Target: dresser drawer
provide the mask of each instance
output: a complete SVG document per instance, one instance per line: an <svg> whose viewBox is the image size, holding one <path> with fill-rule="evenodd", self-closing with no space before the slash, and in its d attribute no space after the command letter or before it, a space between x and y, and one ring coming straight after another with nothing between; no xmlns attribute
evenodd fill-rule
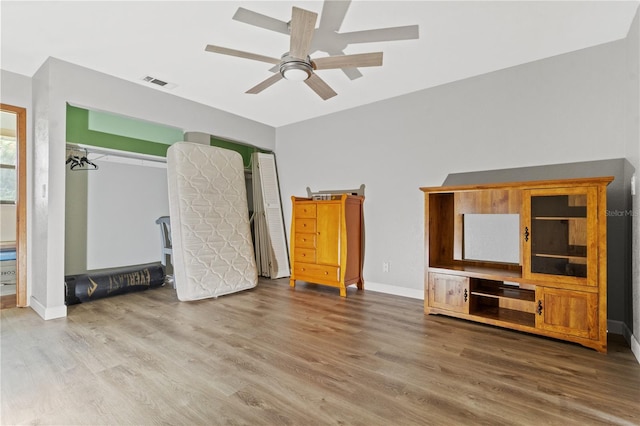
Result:
<svg viewBox="0 0 640 426"><path fill-rule="evenodd" d="M316 219L302 219L296 219L295 224L295 233L316 233Z"/></svg>
<svg viewBox="0 0 640 426"><path fill-rule="evenodd" d="M311 248L302 248L296 247L294 255L295 262L306 262L315 263L316 259L316 253L315 249Z"/></svg>
<svg viewBox="0 0 640 426"><path fill-rule="evenodd" d="M316 234L306 233L295 233L295 247L306 248L316 248Z"/></svg>
<svg viewBox="0 0 640 426"><path fill-rule="evenodd" d="M316 280L334 282L339 282L339 278L340 268L333 266L310 264L294 262L294 271L296 279L307 280L313 282Z"/></svg>
<svg viewBox="0 0 640 426"><path fill-rule="evenodd" d="M309 203L311 204L295 204L295 218L316 218L316 204Z"/></svg>

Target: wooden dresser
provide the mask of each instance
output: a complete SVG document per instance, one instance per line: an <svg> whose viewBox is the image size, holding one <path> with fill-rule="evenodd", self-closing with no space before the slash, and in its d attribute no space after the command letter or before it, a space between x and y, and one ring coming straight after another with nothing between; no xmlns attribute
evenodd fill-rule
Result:
<svg viewBox="0 0 640 426"><path fill-rule="evenodd" d="M425 313L446 315L574 342L603 352L607 352L607 251L606 228L606 188L613 177L590 178L422 188L425 198Z"/></svg>
<svg viewBox="0 0 640 426"><path fill-rule="evenodd" d="M295 281L300 280L320 284L339 287L341 297L346 297L346 286L356 284L358 289L363 289L362 268L363 204L364 197L345 194L327 196L328 199L317 200L310 198L292 197L291 248L292 260L291 287L295 287Z"/></svg>

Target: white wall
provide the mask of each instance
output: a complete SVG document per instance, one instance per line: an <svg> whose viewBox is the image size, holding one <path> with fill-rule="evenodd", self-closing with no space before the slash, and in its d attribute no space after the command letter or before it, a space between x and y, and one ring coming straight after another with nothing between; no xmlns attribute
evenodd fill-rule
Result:
<svg viewBox="0 0 640 426"><path fill-rule="evenodd" d="M90 270L126 266L160 261L161 255L160 227L154 222L159 216L169 216L169 210L166 168L151 167L111 162L101 162L97 161L101 168L88 175L89 181L87 219L87 268Z"/></svg>
<svg viewBox="0 0 640 426"><path fill-rule="evenodd" d="M66 103L95 110L100 110L192 131L198 131L272 150L275 144L275 129L219 110L177 97L159 90L126 81L50 57L33 76L33 109L35 134L34 143L34 162L31 172L34 206L31 214L33 225L33 241L39 242L33 253L31 262L34 266L32 286L31 306L45 319L55 318L67 315L64 303L65 231L65 149Z"/></svg>
<svg viewBox="0 0 640 426"><path fill-rule="evenodd" d="M625 157L625 91L626 49L624 40L511 68L311 120L278 128L276 149L286 224L289 229L291 210L289 195L305 195L306 185L315 190L349 188L366 185L364 210L366 234L364 272L365 288L423 298L424 254L423 229L423 194L418 187L440 185L448 173L518 167ZM390 272L383 273L382 262L390 262Z"/></svg>
<svg viewBox="0 0 640 426"><path fill-rule="evenodd" d="M65 275L80 274L90 270L136 265L161 261L161 242L160 227L154 222L159 216L169 216L166 164L155 162L89 154L89 158L97 158L93 162L99 166L97 170L66 171L66 208Z"/></svg>

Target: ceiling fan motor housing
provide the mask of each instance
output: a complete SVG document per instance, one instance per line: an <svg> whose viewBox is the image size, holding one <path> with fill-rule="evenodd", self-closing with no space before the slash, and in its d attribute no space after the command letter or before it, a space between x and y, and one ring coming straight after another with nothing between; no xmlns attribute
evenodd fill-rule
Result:
<svg viewBox="0 0 640 426"><path fill-rule="evenodd" d="M279 70L282 76L287 80L302 81L306 80L312 75L314 67L309 56L304 60L290 56L288 52L281 56L282 61L280 64Z"/></svg>

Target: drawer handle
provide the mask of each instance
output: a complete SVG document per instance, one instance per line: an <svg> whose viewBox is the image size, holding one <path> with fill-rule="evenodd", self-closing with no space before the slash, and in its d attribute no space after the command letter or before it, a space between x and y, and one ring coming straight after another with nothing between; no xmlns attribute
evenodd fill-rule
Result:
<svg viewBox="0 0 640 426"><path fill-rule="evenodd" d="M328 275L328 271L325 271L324 274L327 275Z"/></svg>
<svg viewBox="0 0 640 426"><path fill-rule="evenodd" d="M302 254L302 257L306 257L306 254Z"/></svg>

